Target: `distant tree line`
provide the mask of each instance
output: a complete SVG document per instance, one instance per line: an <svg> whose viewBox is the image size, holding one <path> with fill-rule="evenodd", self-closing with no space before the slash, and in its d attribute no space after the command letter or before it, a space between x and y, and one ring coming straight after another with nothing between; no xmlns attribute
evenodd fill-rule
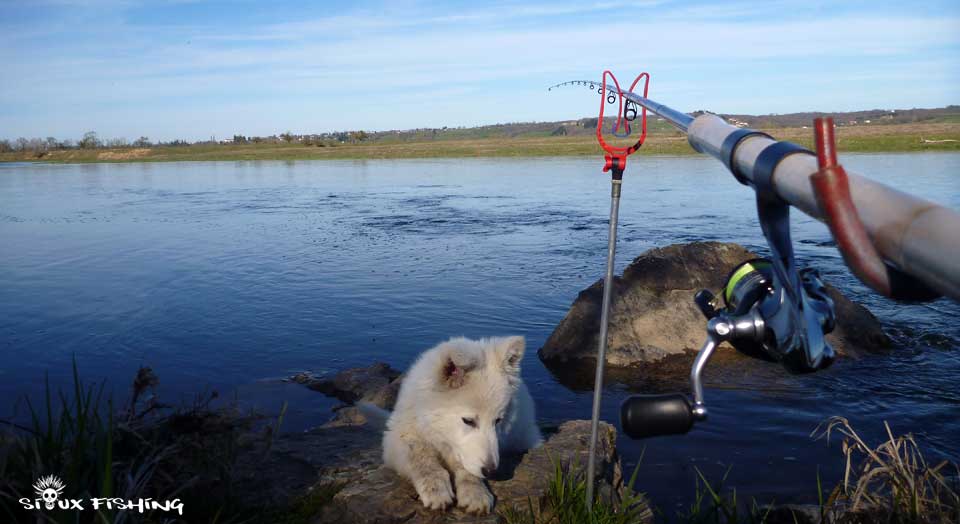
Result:
<svg viewBox="0 0 960 524"><path fill-rule="evenodd" d="M54 137L38 138L29 138L21 137L14 140L0 139L0 152L14 152L19 151L24 152L43 153L55 150L88 149L95 149L106 148L111 149L137 147L135 148L151 147L155 145L162 145L162 143L154 144L147 136L142 136L131 142L124 138L101 139L95 131L88 131L81 138L75 141L67 139L61 140Z"/></svg>
<svg viewBox="0 0 960 524"><path fill-rule="evenodd" d="M372 138L370 133L359 131L345 131L317 134L294 134L289 131L280 134L265 137L257 136L248 137L237 133L230 139L218 141L212 136L210 140L192 142L181 139L153 142L147 136L142 136L131 142L124 138L101 139L95 131L89 131L76 141L68 139L61 140L54 137L38 138L29 138L21 137L14 140L0 139L0 153L11 152L20 152L43 153L56 150L140 148L153 147L177 147L198 144L242 144L297 143L307 145L324 146L339 143L351 143L364 141Z"/></svg>
<svg viewBox="0 0 960 524"><path fill-rule="evenodd" d="M359 131L343 131L314 134L295 134L289 131L283 132L278 135L262 136L248 136L236 134L231 138L221 141L220 144L276 144L285 143L290 144L294 143L322 147L339 143L352 143L365 141L372 138L371 134L360 129Z"/></svg>

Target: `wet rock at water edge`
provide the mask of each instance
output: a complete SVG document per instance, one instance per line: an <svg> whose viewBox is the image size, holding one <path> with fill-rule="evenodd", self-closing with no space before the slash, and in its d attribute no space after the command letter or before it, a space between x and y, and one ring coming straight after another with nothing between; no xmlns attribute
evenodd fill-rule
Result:
<svg viewBox="0 0 960 524"><path fill-rule="evenodd" d="M322 427L334 427L360 425L367 423L366 418L355 403L359 401L367 402L386 410L391 410L396 402L403 374L384 363L378 362L366 367L351 368L340 372L330 378L318 378L307 372L299 373L291 377L290 381L305 385L309 388L340 400L345 403L333 408L335 415Z"/></svg>
<svg viewBox="0 0 960 524"><path fill-rule="evenodd" d="M358 453L353 466L325 468L320 475L320 483L341 483L343 487L314 522L320 524L340 522L425 524L432 523L496 523L501 521L498 513L509 507L527 509L529 501L538 501L545 497L550 482L554 477L555 460L565 465L576 464L580 472L585 466L589 449L590 422L584 419L563 423L555 434L549 437L544 445L521 456L503 459L500 480L490 480L488 485L496 500L493 512L485 516L469 515L455 508L444 511L430 511L422 506L411 483L379 463L379 447L374 461L371 451ZM602 424L598 445L598 479L601 484L600 493L607 497L621 497L626 490L616 449L616 430L608 424ZM647 522L653 514L646 510Z"/></svg>
<svg viewBox="0 0 960 524"><path fill-rule="evenodd" d="M635 259L614 282L606 358L607 366L627 368L662 361L672 356L691 355L704 343L706 322L693 300L694 294L701 289L708 289L718 296L732 268L758 255L737 244L713 242L693 242L649 250ZM603 281L599 280L579 294L566 315L537 353L549 368L558 369L594 361L598 344ZM840 355L850 356L889 347L891 343L879 322L866 308L849 300L829 284L828 291L835 304L838 327L826 338ZM682 370L684 366L671 366Z"/></svg>
<svg viewBox="0 0 960 524"><path fill-rule="evenodd" d="M291 381L306 385L309 388L340 400L345 403L352 404L360 400L371 403L385 409L391 409L396 400L399 388L401 373L385 363L379 361L369 366L353 368L342 371L329 378L317 378L308 373L299 373L290 378Z"/></svg>
<svg viewBox="0 0 960 524"><path fill-rule="evenodd" d="M590 421L575 420L562 423L542 446L520 455L502 457L500 472L496 480L488 480L488 486L496 498L492 514L481 516L468 514L456 508L436 512L424 508L412 484L381 463L381 433L365 426L321 427L302 433L279 436L267 450L257 448L248 450L240 456L236 469L235 490L245 499L256 500L258 507L274 508L282 514L293 511L302 514L305 500L315 493L334 493L332 497L309 511L307 522L318 524L340 523L393 524L476 523L493 524L501 521L499 515L509 507L524 511L532 501L535 506L545 498L557 463L583 475L589 451ZM597 447L597 468L598 494L606 500L621 500L627 493L616 445L617 432L613 426L602 422ZM640 498L642 522L651 522L652 514L645 499Z"/></svg>

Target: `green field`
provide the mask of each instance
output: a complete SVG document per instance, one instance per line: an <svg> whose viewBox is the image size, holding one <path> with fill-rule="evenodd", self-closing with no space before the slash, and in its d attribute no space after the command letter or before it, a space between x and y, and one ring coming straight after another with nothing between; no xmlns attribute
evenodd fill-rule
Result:
<svg viewBox="0 0 960 524"><path fill-rule="evenodd" d="M204 144L139 148L54 150L45 153L23 152L0 153L0 162L33 161L60 163L275 160L442 158L491 157L600 156L602 152L592 134L585 133L569 136L545 136L541 133L515 136L461 137L456 133L437 137L423 136L405 140L378 138L357 143L309 145L299 143L223 144ZM836 130L840 153L854 152L960 151L960 123L954 122L840 127ZM695 153L680 133L664 126L654 125L640 154L682 155ZM776 138L794 141L812 148L812 130L800 128L765 129Z"/></svg>

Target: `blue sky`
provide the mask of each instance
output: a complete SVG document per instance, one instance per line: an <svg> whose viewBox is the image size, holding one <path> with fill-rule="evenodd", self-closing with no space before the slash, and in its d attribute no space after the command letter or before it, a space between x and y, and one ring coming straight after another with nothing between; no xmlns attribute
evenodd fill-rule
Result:
<svg viewBox="0 0 960 524"><path fill-rule="evenodd" d="M879 108L934 107L960 103L960 2L834 1L691 2L672 0L549 2L291 2L281 1L197 2L186 0L0 0L0 137L47 136L76 139L89 129L105 137L198 138L354 129L382 130L576 118L595 114L597 101L584 87L547 92L545 87L564 80L597 78L608 67L624 81L643 70L652 74L650 97L679 109L737 113L781 113L810 110L839 111Z"/></svg>

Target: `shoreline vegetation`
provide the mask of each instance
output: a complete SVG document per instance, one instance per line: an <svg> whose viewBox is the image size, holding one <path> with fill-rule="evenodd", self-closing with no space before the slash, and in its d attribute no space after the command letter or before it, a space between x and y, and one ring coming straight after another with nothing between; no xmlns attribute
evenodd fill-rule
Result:
<svg viewBox="0 0 960 524"><path fill-rule="evenodd" d="M359 132L318 135L293 135L285 132L279 136L250 139L238 135L229 140L188 143L183 141L154 145L144 137L130 145L121 140L113 140L88 147L66 145L46 147L43 142L24 141L21 148L0 153L0 162L83 163L173 162L180 161L333 160L459 158L495 158L596 156L602 154L593 132L597 119L582 119L570 122L535 124L509 124L466 129L434 129L372 133ZM960 151L960 121L951 118L933 122L844 125L837 128L837 142L840 153ZM647 139L639 154L656 155L687 155L697 154L688 144L685 136L665 122L652 119ZM755 126L781 140L788 140L813 148L813 131L809 126L783 127Z"/></svg>
<svg viewBox="0 0 960 524"><path fill-rule="evenodd" d="M242 412L234 404L218 402L215 391L199 395L193 404L177 407L161 403L157 398L158 378L150 368L140 368L133 382L131 398L116 404L103 394L105 384L83 383L74 360L72 389L52 391L48 382L45 397L35 404L26 398L31 420L25 425L0 418L0 430L0 513L13 523L39 521L34 481L42 474L64 474L66 499L174 500L180 514L172 516L165 509L136 514L133 509L99 508L82 515L63 507L42 515L46 522L101 522L111 524L134 522L313 523L331 521L323 516L334 515L337 494L351 485L348 477L329 485L309 474L317 484L273 486L258 472L252 485L241 480L271 463L268 458L276 451L284 455L281 428L287 405L275 416ZM815 440L840 439L847 474L833 486L818 475L810 493L818 498L807 505L763 505L738 499L736 490L699 472L692 505L673 514L663 508L650 508L645 497L632 489L642 464L642 456L620 499L597 497L593 518L585 516L585 483L579 463L554 463L546 494L529 493L527 505L498 507L490 520L505 524L626 524L658 522L734 524L809 522L844 524L879 522L948 524L960 517L960 498L956 486L957 465L947 461L927 462L912 434L896 436L885 422L888 439L878 443L866 443L843 417L831 417L810 434ZM269 493L285 493L283 505L273 503ZM404 507L418 507L419 501L403 500Z"/></svg>

